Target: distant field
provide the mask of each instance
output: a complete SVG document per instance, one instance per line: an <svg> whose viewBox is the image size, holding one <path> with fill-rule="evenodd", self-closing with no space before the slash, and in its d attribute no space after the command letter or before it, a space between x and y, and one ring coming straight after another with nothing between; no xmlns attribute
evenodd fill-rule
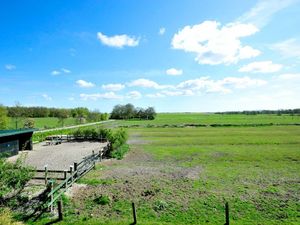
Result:
<svg viewBox="0 0 300 225"><path fill-rule="evenodd" d="M269 115L265 114L261 115L244 115L240 114L236 115L207 114L202 113L159 113L155 119L156 120L136 120L124 121L120 120L115 122L115 124L123 126L128 126L137 125L141 126L150 125L164 125L169 124L167 125L182 124L267 124L271 123L278 124L289 124L300 123L300 115L293 115L295 116L287 115L280 115L282 116L274 115Z"/></svg>
<svg viewBox="0 0 300 225"><path fill-rule="evenodd" d="M76 197L65 201L66 219L60 224L128 224L132 223L131 206L132 200L137 204L138 224L176 225L191 224L224 224L224 204L227 200L230 205L230 212L231 224L241 225L248 224L299 224L300 176L300 126L270 126L266 127L232 127L228 128L218 127L186 128L129 128L131 150L125 159L120 161L109 161L102 163L79 181L89 186L76 192ZM107 198L108 203L99 203L98 198ZM38 224L49 223L49 219L41 219Z"/></svg>
<svg viewBox="0 0 300 225"><path fill-rule="evenodd" d="M48 117L44 118L33 118L35 122L35 127L38 128L42 129L47 128L52 128L61 127L61 123L60 125L59 120L60 119L51 117ZM76 125L76 119L74 118L66 118L64 122L64 126ZM16 125L14 120L12 119L14 118L10 118L10 122L9 127L11 129L15 129ZM20 126L18 125L19 128L23 126L23 121Z"/></svg>

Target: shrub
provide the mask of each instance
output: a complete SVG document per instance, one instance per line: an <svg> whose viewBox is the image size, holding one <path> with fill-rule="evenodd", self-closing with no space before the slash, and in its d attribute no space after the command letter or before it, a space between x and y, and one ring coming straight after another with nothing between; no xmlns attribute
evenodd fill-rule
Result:
<svg viewBox="0 0 300 225"><path fill-rule="evenodd" d="M129 145L125 144L122 145L116 149L111 152L111 157L114 158L118 159L119 160L123 159L124 155L129 151Z"/></svg>

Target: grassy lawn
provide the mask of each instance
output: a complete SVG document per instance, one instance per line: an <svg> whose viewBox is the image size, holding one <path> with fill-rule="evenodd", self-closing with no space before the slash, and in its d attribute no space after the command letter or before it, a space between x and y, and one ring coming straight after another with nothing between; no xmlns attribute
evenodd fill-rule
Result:
<svg viewBox="0 0 300 225"><path fill-rule="evenodd" d="M246 127L224 128L220 127L186 128L129 128L130 138L129 142L131 149L125 159L109 161L98 164L95 170L83 177L79 182L86 185L75 192L72 198L65 198L65 220L57 224L128 224L132 223L131 202L135 202L137 206L138 224L224 224L224 202L229 201L231 224L299 224L300 178L300 126L270 126L268 127ZM38 225L51 221L46 217L39 220Z"/></svg>
<svg viewBox="0 0 300 225"><path fill-rule="evenodd" d="M51 117L47 117L45 118L33 118L35 122L35 127L38 128L42 129L47 128L47 129L52 128L61 127L61 123L59 123L59 119L57 118ZM77 123L76 118L66 118L64 122L64 126L76 125ZM11 129L15 129L15 122L13 118L10 118L10 122L9 127ZM17 126L23 126L23 122L22 121L20 125Z"/></svg>
<svg viewBox="0 0 300 225"><path fill-rule="evenodd" d="M271 123L278 124L289 124L300 123L300 116L298 115L290 116L292 115L280 115L282 116L274 115L265 115L267 114L259 115L241 115L243 114L235 115L208 114L202 113L159 113L155 119L156 120L148 120L150 121L145 120L117 121L115 123L116 125L127 126L140 125L138 126L155 125L171 125L178 124L176 125L185 124L267 124Z"/></svg>

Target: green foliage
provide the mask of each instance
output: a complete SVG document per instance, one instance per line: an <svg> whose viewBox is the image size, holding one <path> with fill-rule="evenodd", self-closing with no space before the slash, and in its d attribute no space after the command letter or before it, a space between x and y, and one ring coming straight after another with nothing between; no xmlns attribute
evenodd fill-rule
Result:
<svg viewBox="0 0 300 225"><path fill-rule="evenodd" d="M113 119L134 119L152 120L155 118L156 114L155 110L153 107L149 107L145 109L141 108L136 108L131 104L128 104L124 105L118 105L114 106L113 110L111 113L110 118Z"/></svg>
<svg viewBox="0 0 300 225"><path fill-rule="evenodd" d="M4 106L0 105L0 129L6 129L8 125L8 121L7 112L6 108Z"/></svg>
<svg viewBox="0 0 300 225"><path fill-rule="evenodd" d="M17 191L22 189L25 185L31 178L33 176L33 172L32 172L30 167L27 167L23 165L22 158L20 158L14 163L7 162L4 158L0 158L0 199L4 198L7 194L12 192L13 191Z"/></svg>
<svg viewBox="0 0 300 225"><path fill-rule="evenodd" d="M129 151L129 145L125 144L122 145L116 149L111 152L111 157L114 158L118 159L119 160L123 159L124 155Z"/></svg>
<svg viewBox="0 0 300 225"><path fill-rule="evenodd" d="M97 204L102 205L106 205L110 203L111 202L110 197L105 195L101 195L101 196L94 198L94 199L93 201Z"/></svg>
<svg viewBox="0 0 300 225"><path fill-rule="evenodd" d="M23 223L21 222L17 222L14 220L11 212L8 208L3 208L5 209L0 209L0 224L3 225L22 225Z"/></svg>
<svg viewBox="0 0 300 225"><path fill-rule="evenodd" d="M26 128L34 128L35 127L35 123L34 119L30 118L26 118L28 119L25 119L23 127Z"/></svg>

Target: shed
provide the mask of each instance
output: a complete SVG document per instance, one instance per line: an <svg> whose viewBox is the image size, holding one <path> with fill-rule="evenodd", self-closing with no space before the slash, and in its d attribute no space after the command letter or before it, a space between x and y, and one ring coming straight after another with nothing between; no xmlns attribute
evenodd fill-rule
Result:
<svg viewBox="0 0 300 225"><path fill-rule="evenodd" d="M32 150L32 138L33 132L37 129L19 129L15 130L0 130L0 154L3 155L16 155L21 150Z"/></svg>

